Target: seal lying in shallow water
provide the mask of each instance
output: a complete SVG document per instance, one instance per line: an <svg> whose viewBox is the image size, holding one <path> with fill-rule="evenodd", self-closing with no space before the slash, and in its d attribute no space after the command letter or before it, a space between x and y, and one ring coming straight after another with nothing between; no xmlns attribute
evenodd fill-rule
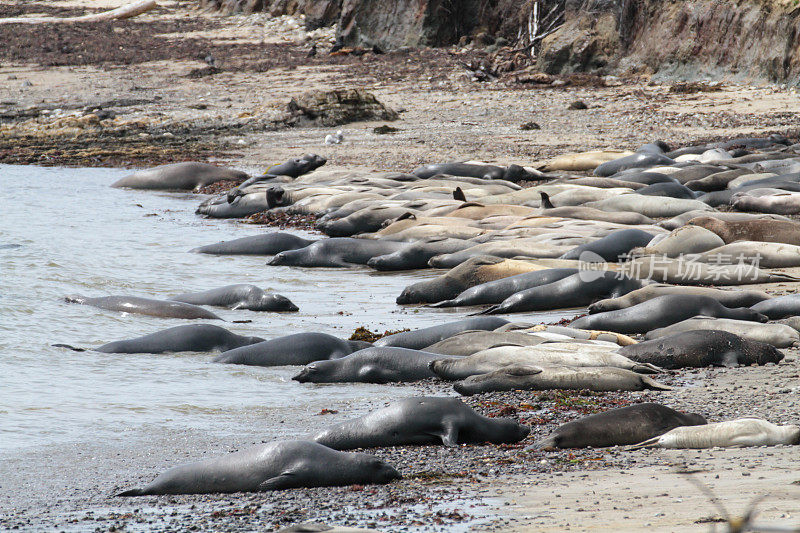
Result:
<svg viewBox="0 0 800 533"><path fill-rule="evenodd" d="M198 306L181 302L126 296L113 296L93 298L89 298L82 296L71 296L65 298L65 302L87 305L107 310L169 318L198 319L216 319L221 320L223 319L210 311Z"/></svg>
<svg viewBox="0 0 800 533"><path fill-rule="evenodd" d="M96 348L96 351L107 353L140 353L191 352L225 351L261 342L263 338L236 335L224 328L209 324L193 324L178 326L140 337L108 343Z"/></svg>
<svg viewBox="0 0 800 533"><path fill-rule="evenodd" d="M245 284L235 284L200 292L179 294L170 298L171 300L198 305L207 305L225 307L232 309L245 309L255 311L269 311L292 312L299 310L288 298L278 294L268 293L255 285Z"/></svg>
<svg viewBox="0 0 800 533"><path fill-rule="evenodd" d="M281 252L276 255L266 264L276 266L324 267L337 268L350 267L358 265L366 265L371 258L393 253L404 247L408 243L343 237L339 238L322 239L303 248Z"/></svg>
<svg viewBox="0 0 800 533"><path fill-rule="evenodd" d="M627 308L584 316L573 321L570 325L574 328L608 330L627 334L636 333L646 333L652 330L668 326L695 316L703 316L762 322L767 322L767 317L750 308L744 307L731 309L724 306L715 299L707 296L673 294L658 297Z"/></svg>
<svg viewBox="0 0 800 533"><path fill-rule="evenodd" d="M783 359L784 355L772 345L745 338L726 331L716 330L693 330L662 337L621 348L616 352L634 361L652 364L665 369L674 369L692 367L750 365L755 364L777 363Z"/></svg>
<svg viewBox="0 0 800 533"><path fill-rule="evenodd" d="M632 391L649 389L660 390L672 390L672 388L655 381L651 378L625 369L610 367L554 367L511 366L491 373L472 376L454 384L454 389L462 395L469 395L487 392L518 390L547 390L551 389L574 390L586 389L599 392L626 390Z"/></svg>
<svg viewBox="0 0 800 533"><path fill-rule="evenodd" d="M652 447L680 449L688 448L697 449L720 447L772 446L781 444L794 445L800 441L800 427L793 425L779 426L764 420L753 418L742 418L736 420L714 423L701 426L681 427L676 428L660 436L646 440L634 446L633 449Z"/></svg>
<svg viewBox="0 0 800 533"><path fill-rule="evenodd" d="M188 494L254 492L305 487L342 486L357 484L383 484L402 477L395 469L373 455L358 453L340 452L311 441L279 441L260 445L223 456L172 468L141 489L133 489L122 492L117 496L135 496L165 494Z"/></svg>
<svg viewBox="0 0 800 533"><path fill-rule="evenodd" d="M291 378L298 382L327 383L365 382L370 383L410 382L436 377L428 366L431 361L445 357L439 354L394 347L371 347L353 353L345 357L338 359L314 362L306 366L296 375Z"/></svg>
<svg viewBox="0 0 800 533"><path fill-rule="evenodd" d="M283 251L303 248L315 242L314 240L306 239L285 232L274 232L265 234L246 237L221 242L191 249L190 252L218 255L274 255Z"/></svg>
<svg viewBox="0 0 800 533"><path fill-rule="evenodd" d="M402 400L362 417L337 424L315 435L312 440L336 450L409 445L442 444L450 446L467 443L479 443L490 442L496 444L519 442L529 434L529 428L509 419L488 418L480 415L456 398L416 397Z"/></svg>
<svg viewBox="0 0 800 533"><path fill-rule="evenodd" d="M537 442L535 446L541 448L567 448L608 447L620 445L632 445L663 434L676 427L702 425L708 423L701 415L690 413L682 413L666 406L655 403L643 403L615 409L587 416L561 425L549 436Z"/></svg>
<svg viewBox="0 0 800 533"><path fill-rule="evenodd" d="M115 182L111 186L117 188L147 189L154 190L193 190L218 181L229 180L247 180L248 176L245 172L222 168L209 164L197 162L183 162L164 165L145 170L138 171Z"/></svg>
<svg viewBox="0 0 800 533"><path fill-rule="evenodd" d="M305 365L316 361L341 358L359 350L370 347L370 343L362 341L348 341L327 334L314 332L305 332L280 337L242 347L229 350L216 357L212 362L261 366Z"/></svg>

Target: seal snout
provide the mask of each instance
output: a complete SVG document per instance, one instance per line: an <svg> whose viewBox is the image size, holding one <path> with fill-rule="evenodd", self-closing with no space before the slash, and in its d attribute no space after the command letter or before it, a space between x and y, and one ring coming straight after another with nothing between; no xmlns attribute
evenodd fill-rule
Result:
<svg viewBox="0 0 800 533"><path fill-rule="evenodd" d="M267 265L270 265L275 266L284 264L285 258L286 257L284 253L285 252L280 252L267 262Z"/></svg>
<svg viewBox="0 0 800 533"><path fill-rule="evenodd" d="M308 365L301 370L298 374L292 377L292 379L301 383L310 382L312 377L317 370L317 367L313 365Z"/></svg>

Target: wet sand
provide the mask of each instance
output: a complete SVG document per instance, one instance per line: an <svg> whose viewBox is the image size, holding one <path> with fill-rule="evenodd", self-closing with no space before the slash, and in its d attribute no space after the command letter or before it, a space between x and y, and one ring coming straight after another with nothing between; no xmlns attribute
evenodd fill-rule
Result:
<svg viewBox="0 0 800 533"><path fill-rule="evenodd" d="M219 17L187 9L184 3L162 1L163 9L124 23L66 28L39 27L24 36L10 26L0 27L0 39L17 44L0 49L0 162L80 166L141 166L194 159L261 167L310 151L327 156L329 168L409 170L421 163L456 158L532 163L568 151L606 148L632 148L659 137L676 145L747 134L781 133L795 137L800 108L794 91L766 86L723 85L718 91L691 94L671 93L668 86L637 77L611 87L528 88L506 81L472 82L461 64L484 51L452 49L375 55L306 58L310 43L289 22L267 23L265 16ZM792 447L687 452L602 450L526 452L524 448L569 418L633 401L662 401L676 408L700 412L713 421L736 416L762 416L778 423L797 422L797 351L789 350L787 360L777 366L679 371L672 379L685 385L673 392L622 393L586 399L575 393L542 400L542 393L505 393L468 401L481 412L513 416L534 426L532 434L521 446L408 447L374 452L397 466L407 479L389 486L297 490L272 494L113 498L114 491L147 481L169 466L273 439L301 436L299 431L283 431L279 421L245 416L225 436L148 427L117 442L42 447L0 457L0 528L27 530L240 530L267 529L309 519L390 530L472 530L698 530L719 514L706 497L675 472L674 464L685 464L718 494L732 514L741 514L752 497L775 493L760 505L762 524L792 523L798 509ZM394 135L372 133L383 121L343 125L345 143L326 147L321 141L336 128L275 128L270 125L293 96L313 88L362 87L401 113ZM39 12L69 16L81 2L54 2L55 10L32 1L22 6L3 0L0 16ZM381 406L366 402L358 406L333 406L337 415L307 417L308 432ZM404 392L450 393L446 384L403 385ZM590 106L587 110L567 110L569 103L581 99ZM536 121L541 130L520 131L521 123ZM219 72L208 71L208 53L219 63ZM520 404L545 406L531 415ZM98 118L81 125L77 119L91 114Z"/></svg>

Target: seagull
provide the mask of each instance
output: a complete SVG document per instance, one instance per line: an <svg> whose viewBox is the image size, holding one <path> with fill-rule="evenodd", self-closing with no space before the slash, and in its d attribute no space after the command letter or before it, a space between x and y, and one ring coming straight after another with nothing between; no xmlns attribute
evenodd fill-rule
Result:
<svg viewBox="0 0 800 533"><path fill-rule="evenodd" d="M343 130L338 130L335 135L330 135L330 134L325 137L324 144L328 145L339 144L343 141L344 137L343 136Z"/></svg>

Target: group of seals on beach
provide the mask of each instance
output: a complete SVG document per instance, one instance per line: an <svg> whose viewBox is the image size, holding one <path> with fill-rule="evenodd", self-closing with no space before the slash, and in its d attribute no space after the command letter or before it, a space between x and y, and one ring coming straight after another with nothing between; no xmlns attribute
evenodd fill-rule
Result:
<svg viewBox="0 0 800 533"><path fill-rule="evenodd" d="M669 369L780 363L782 349L800 341L800 333L790 325L773 321L800 315L800 297L774 297L760 290L735 290L712 287L796 281L794 274L772 269L800 267L800 224L780 216L789 213L800 178L800 147L777 135L673 150L660 140L631 152L596 152L566 156L536 167L469 162L426 165L408 173L358 173L320 169L325 159L311 154L272 168L256 178L209 166L172 165L138 173L114 184L119 187L189 190L222 180L239 183L227 193L204 201L196 212L214 218L241 217L264 211L317 216L327 238L309 239L278 231L207 245L191 251L211 255L265 255L269 266L393 269L449 268L438 277L410 285L397 298L398 305L427 304L435 308L486 306L475 314L491 315L588 307L589 314L557 329L484 315L384 337L374 343L341 339L321 332L301 332L267 340L240 336L212 325L183 326L98 348L110 352L220 351L214 362L264 366L303 365L293 379L302 383L391 382L445 379L463 396L509 390L672 390L658 375ZM412 398L331 427L303 441L280 441L170 470L145 487L122 495L273 490L293 487L390 482L401 474L375 457L343 450L414 444L502 443L523 440L531 430L511 420L485 418L454 398ZM564 424L535 445L542 448L631 445L641 447L694 447L797 444L799 428L749 419L708 424L703 416L648 402L596 414ZM80 302L115 310L192 318L194 304L258 310L293 310L291 302L241 284L178 296L168 303L133 299L84 299ZM560 170L593 170L593 176L554 175ZM761 214L719 211L719 206L759 210Z"/></svg>

